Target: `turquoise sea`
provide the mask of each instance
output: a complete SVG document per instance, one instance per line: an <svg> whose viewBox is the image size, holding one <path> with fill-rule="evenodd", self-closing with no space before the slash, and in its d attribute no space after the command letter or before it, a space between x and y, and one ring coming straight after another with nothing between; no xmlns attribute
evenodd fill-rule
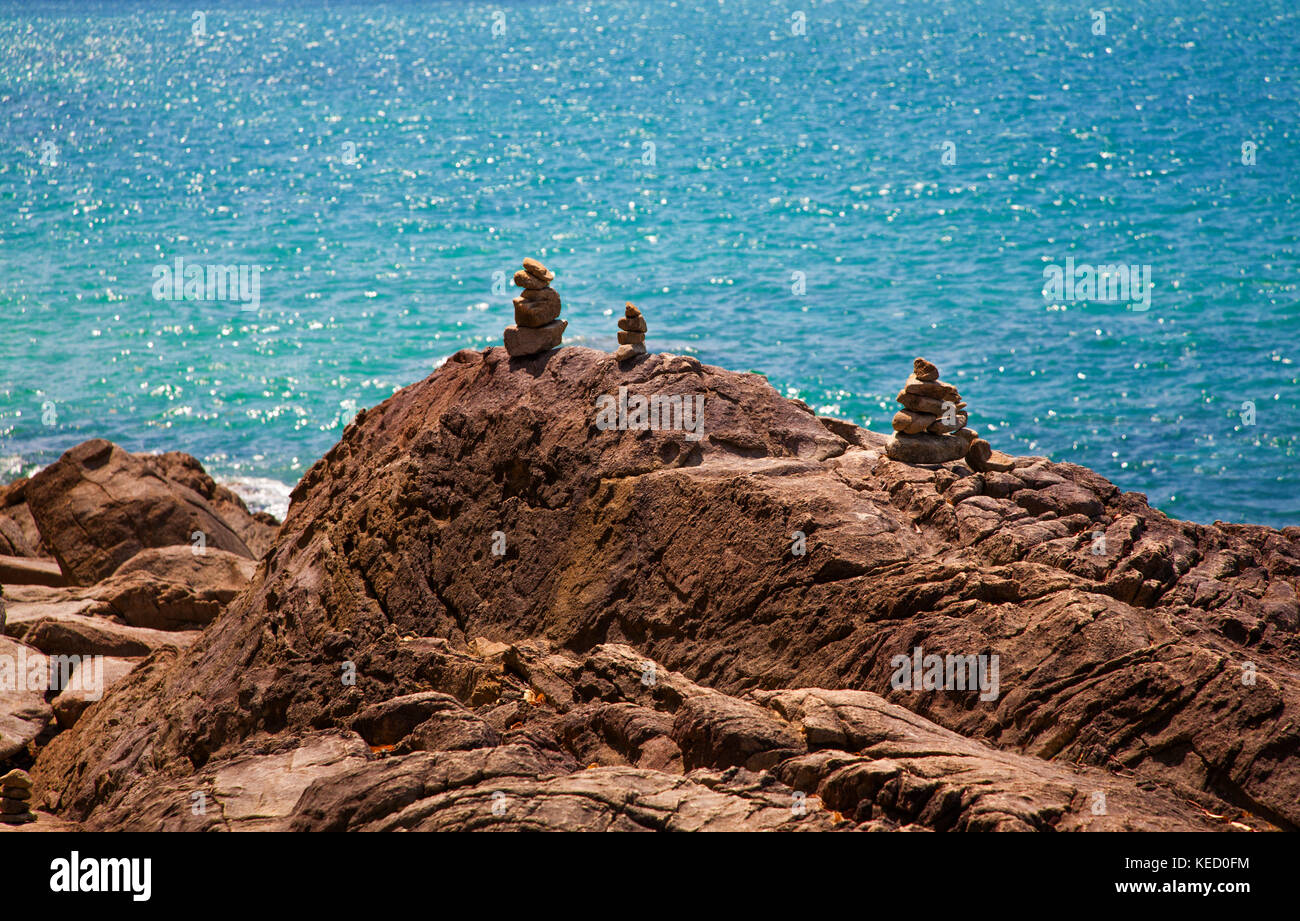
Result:
<svg viewBox="0 0 1300 921"><path fill-rule="evenodd" d="M1300 525L1300 261L1300 7L1291 0L1139 0L1113 5L1036 0L941 2L465 2L196 4L0 1L0 480L29 471L87 437L106 436L135 451L189 450L219 475L265 486L292 483L336 441L351 415L430 371L457 348L496 345L512 315L505 278L530 254L556 270L571 343L613 349L616 314L630 298L647 315L650 349L692 354L707 363L764 372L782 393L884 432L914 355L934 359L970 404L971 423L999 449L1085 463L1177 517ZM1146 266L1150 305L1044 298L1044 267L1075 263ZM176 261L258 268L259 304L154 298L154 271Z"/></svg>

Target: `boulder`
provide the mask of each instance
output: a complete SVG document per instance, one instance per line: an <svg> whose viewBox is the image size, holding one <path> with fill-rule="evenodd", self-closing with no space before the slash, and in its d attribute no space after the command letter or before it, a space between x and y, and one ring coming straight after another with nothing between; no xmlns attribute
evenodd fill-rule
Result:
<svg viewBox="0 0 1300 921"><path fill-rule="evenodd" d="M214 549L196 553L191 545L144 549L118 568L114 574L93 587L94 596L108 605L117 616L132 626L166 630L196 629L210 623L249 583L258 565L246 557Z"/></svg>
<svg viewBox="0 0 1300 921"><path fill-rule="evenodd" d="M223 521L236 532L256 559L260 559L270 547L279 529L280 523L268 512L250 512L244 500L232 490L215 482L196 458L183 452L173 451L157 455L135 455L167 479L185 486L205 499Z"/></svg>
<svg viewBox="0 0 1300 921"><path fill-rule="evenodd" d="M205 498L181 483L160 473L160 463L134 455L107 441L98 438L75 447L31 479L26 488L27 501L44 540L67 578L75 584L88 585L107 577L144 548L178 545L194 546L194 534L201 532L207 547L251 558L250 548Z"/></svg>
<svg viewBox="0 0 1300 921"><path fill-rule="evenodd" d="M97 655L128 658L145 656L164 648L182 649L194 641L198 631L164 631L118 624L108 617L61 613L44 615L20 625L24 628L18 636L28 645L50 655Z"/></svg>
<svg viewBox="0 0 1300 921"><path fill-rule="evenodd" d="M67 581L57 563L53 561L30 557L0 555L0 584L21 585L40 585L54 587L67 585Z"/></svg>

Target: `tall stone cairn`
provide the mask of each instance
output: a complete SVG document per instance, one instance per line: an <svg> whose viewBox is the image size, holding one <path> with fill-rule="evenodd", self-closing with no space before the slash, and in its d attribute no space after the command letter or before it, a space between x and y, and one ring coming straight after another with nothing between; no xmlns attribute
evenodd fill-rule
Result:
<svg viewBox="0 0 1300 921"><path fill-rule="evenodd" d="M562 341L562 335L567 326L567 321L557 319L561 310L560 296L550 285L556 275L537 260L526 258L522 262L523 268L514 274L514 284L522 289L521 295L513 300L515 323L504 330L505 347L511 357L525 357L537 354L559 346Z"/></svg>
<svg viewBox="0 0 1300 921"><path fill-rule="evenodd" d="M886 444L886 455L892 459L911 464L940 464L964 458L973 470L980 471L1010 469L1011 464L992 460L992 447L968 426L967 404L963 402L956 387L940 380L937 366L923 358L914 359L913 372L896 398L902 408L892 419L894 434Z"/></svg>
<svg viewBox="0 0 1300 921"><path fill-rule="evenodd" d="M618 321L619 330L618 337L619 347L614 354L615 359L620 362L630 359L639 354L646 354L646 349L644 344L647 327L645 319L637 307L630 302L626 302L625 309L625 316Z"/></svg>

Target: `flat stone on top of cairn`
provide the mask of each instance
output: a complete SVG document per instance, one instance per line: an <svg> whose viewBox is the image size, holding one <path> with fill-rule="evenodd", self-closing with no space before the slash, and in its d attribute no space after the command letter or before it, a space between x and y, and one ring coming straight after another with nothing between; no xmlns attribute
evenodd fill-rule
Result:
<svg viewBox="0 0 1300 921"><path fill-rule="evenodd" d="M534 258L524 258L522 269L514 274L514 284L522 289L521 295L513 300L515 324L504 329L504 342L510 357L526 357L560 346L568 322L558 319L561 309L561 301L557 291L549 287L556 274Z"/></svg>
<svg viewBox="0 0 1300 921"><path fill-rule="evenodd" d="M620 362L627 360L639 354L646 354L646 349L644 344L647 327L645 319L637 307L630 302L626 302L625 311L625 316L618 321L619 330L618 337L619 347L614 354L615 359Z"/></svg>
<svg viewBox="0 0 1300 921"><path fill-rule="evenodd" d="M13 825L30 823L36 821L36 817L30 810L31 788L32 784L27 774L23 771L15 769L0 777L0 822Z"/></svg>

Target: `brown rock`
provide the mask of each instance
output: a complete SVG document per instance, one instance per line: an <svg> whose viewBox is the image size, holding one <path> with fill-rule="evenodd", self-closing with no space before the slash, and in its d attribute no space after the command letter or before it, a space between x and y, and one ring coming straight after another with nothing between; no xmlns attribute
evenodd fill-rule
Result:
<svg viewBox="0 0 1300 921"><path fill-rule="evenodd" d="M0 777L0 790L9 791L14 790L25 791L30 790L32 786L32 782L29 776L25 771L18 769L12 769Z"/></svg>
<svg viewBox="0 0 1300 921"><path fill-rule="evenodd" d="M256 569L256 563L244 557L212 549L196 555L191 547L165 547L142 551L118 569L112 576L95 587L95 597L107 603L117 615L130 625L164 630L195 629L210 623L238 593L246 588Z"/></svg>
<svg viewBox="0 0 1300 921"><path fill-rule="evenodd" d="M906 435L896 433L886 444L885 452L891 459L910 464L940 464L961 459L966 451L966 444L955 436L928 434Z"/></svg>
<svg viewBox="0 0 1300 921"><path fill-rule="evenodd" d="M549 283L525 270L519 270L514 275L513 280L515 285L522 288L536 290L540 290L548 287Z"/></svg>
<svg viewBox="0 0 1300 921"><path fill-rule="evenodd" d="M620 330L631 332L639 332L644 333L648 330L646 322L642 316L629 317L625 317L618 320L618 326Z"/></svg>
<svg viewBox="0 0 1300 921"><path fill-rule="evenodd" d="M1300 671L1293 656L1299 621L1300 530L1175 522L1081 466L1020 460L1024 487L989 490L963 463L932 469L891 461L874 442L851 443L757 377L658 353L622 366L591 350L571 346L537 362L511 362L500 348L456 353L433 374L374 407L298 485L294 512L250 588L181 655L155 655L38 752L32 777L65 817L96 829L217 825L176 805L239 761L241 802L289 801L285 764L322 732L343 733L365 708L409 693L447 693L501 737L499 745L357 758L309 782L289 806L266 810L266 826L303 829L686 828L1228 828L1209 816L1229 814L1257 828L1300 826ZM708 394L702 440L693 445L665 432L596 431L592 399L622 387L667 395ZM1001 688L995 694L893 687L893 659L923 645L926 656L999 655ZM511 647L491 662L464 648L466 638L483 636ZM517 555L492 558L487 536L500 529ZM461 726L430 744L455 744L475 722L452 712ZM1111 815L1092 815L1092 792L1106 793ZM806 555L790 554L792 531L808 535ZM636 637L637 648L610 649L608 637ZM806 815L791 812L794 792L808 793ZM358 669L355 685L338 680L346 662ZM1253 686L1241 681L1246 661L1259 672ZM1106 531L1105 554L1092 551L1097 529Z"/></svg>
<svg viewBox="0 0 1300 921"><path fill-rule="evenodd" d="M562 341L562 335L567 325L567 321L555 320L541 327L535 328L512 326L506 328L504 338L506 348L510 357L526 357L558 347Z"/></svg>
<svg viewBox="0 0 1300 921"><path fill-rule="evenodd" d="M72 671L69 682L52 701L52 708L60 728L67 729L73 726L88 707L102 699L107 690L125 678L142 660L104 656L97 659L81 659Z"/></svg>
<svg viewBox="0 0 1300 921"><path fill-rule="evenodd" d="M614 353L614 357L616 361L621 362L626 361L638 355L642 355L646 354L646 349L644 345L639 343L627 344L620 345Z"/></svg>
<svg viewBox="0 0 1300 921"><path fill-rule="evenodd" d="M549 287L540 289L525 289L521 290L519 297L523 300L530 303L553 303L558 307L561 303L559 292Z"/></svg>
<svg viewBox="0 0 1300 921"><path fill-rule="evenodd" d="M996 460L992 458L994 453L988 442L982 439L976 438L970 444L966 456L967 463L976 471L995 471L1006 472L1014 469L1014 463L1009 460Z"/></svg>
<svg viewBox="0 0 1300 921"><path fill-rule="evenodd" d="M147 656L160 649L168 648L179 649L188 646L198 635L198 631L162 631L119 624L107 617L70 614L54 614L38 618L26 624L21 639L28 645L50 655L99 655L123 658Z"/></svg>
<svg viewBox="0 0 1300 921"><path fill-rule="evenodd" d="M25 489L28 479L21 478L5 486L0 486L0 555L16 557L42 557L48 554L26 501Z"/></svg>
<svg viewBox="0 0 1300 921"><path fill-rule="evenodd" d="M524 270L536 278L548 284L554 280L555 273L538 261L531 258L525 258L522 263Z"/></svg>
<svg viewBox="0 0 1300 921"><path fill-rule="evenodd" d="M26 486L27 501L44 538L68 580L85 586L111 575L119 566L145 548L178 545L192 546L194 532L205 533L207 546L251 558L251 550L205 498L185 486L160 474L155 463L134 455L100 438L75 446L53 464L36 474Z"/></svg>
<svg viewBox="0 0 1300 921"><path fill-rule="evenodd" d="M952 406L956 404L937 399L900 391L896 399L903 407L916 413L923 413L938 417L942 416L947 406Z"/></svg>
<svg viewBox="0 0 1300 921"><path fill-rule="evenodd" d="M620 331L618 334L618 342L621 344L643 344L645 340L645 332L634 332Z"/></svg>
<svg viewBox="0 0 1300 921"><path fill-rule="evenodd" d="M950 434L965 428L968 420L968 415L964 412L955 412L955 425L950 425L942 418L937 418L924 430L932 434Z"/></svg>
<svg viewBox="0 0 1300 921"><path fill-rule="evenodd" d="M905 383L903 390L907 393L955 403L960 401L960 396L956 387L941 381L923 381L913 376L909 377Z"/></svg>
<svg viewBox="0 0 1300 921"><path fill-rule="evenodd" d="M528 328L540 328L553 321L558 317L561 307L558 298L552 301L527 301L521 298L515 298L513 302L515 322L517 326Z"/></svg>
<svg viewBox="0 0 1300 921"><path fill-rule="evenodd" d="M939 371L936 365L922 358L918 357L914 359L913 370L913 376L920 381L937 381L939 376Z"/></svg>
<svg viewBox="0 0 1300 921"><path fill-rule="evenodd" d="M232 490L215 482L196 458L183 452L174 451L156 455L136 455L160 475L193 490L207 501L222 520L243 540L255 559L260 559L270 547L279 529L279 522L267 512L252 513L242 498Z"/></svg>
<svg viewBox="0 0 1300 921"><path fill-rule="evenodd" d="M67 585L67 581L57 563L49 560L18 556L0 556L0 584L19 585L41 585L55 587Z"/></svg>
<svg viewBox="0 0 1300 921"><path fill-rule="evenodd" d="M894 431L909 434L918 434L927 430L936 420L935 416L925 413L919 413L904 409L894 415L891 424Z"/></svg>
<svg viewBox="0 0 1300 921"><path fill-rule="evenodd" d="M53 712L46 700L43 687L33 687L28 678L36 669L48 677L48 664L45 656L35 649L4 636L0 636L0 678L0 742L0 766L27 749L28 744L42 736L53 720ZM13 777L11 771L2 782L18 786L22 779Z"/></svg>

